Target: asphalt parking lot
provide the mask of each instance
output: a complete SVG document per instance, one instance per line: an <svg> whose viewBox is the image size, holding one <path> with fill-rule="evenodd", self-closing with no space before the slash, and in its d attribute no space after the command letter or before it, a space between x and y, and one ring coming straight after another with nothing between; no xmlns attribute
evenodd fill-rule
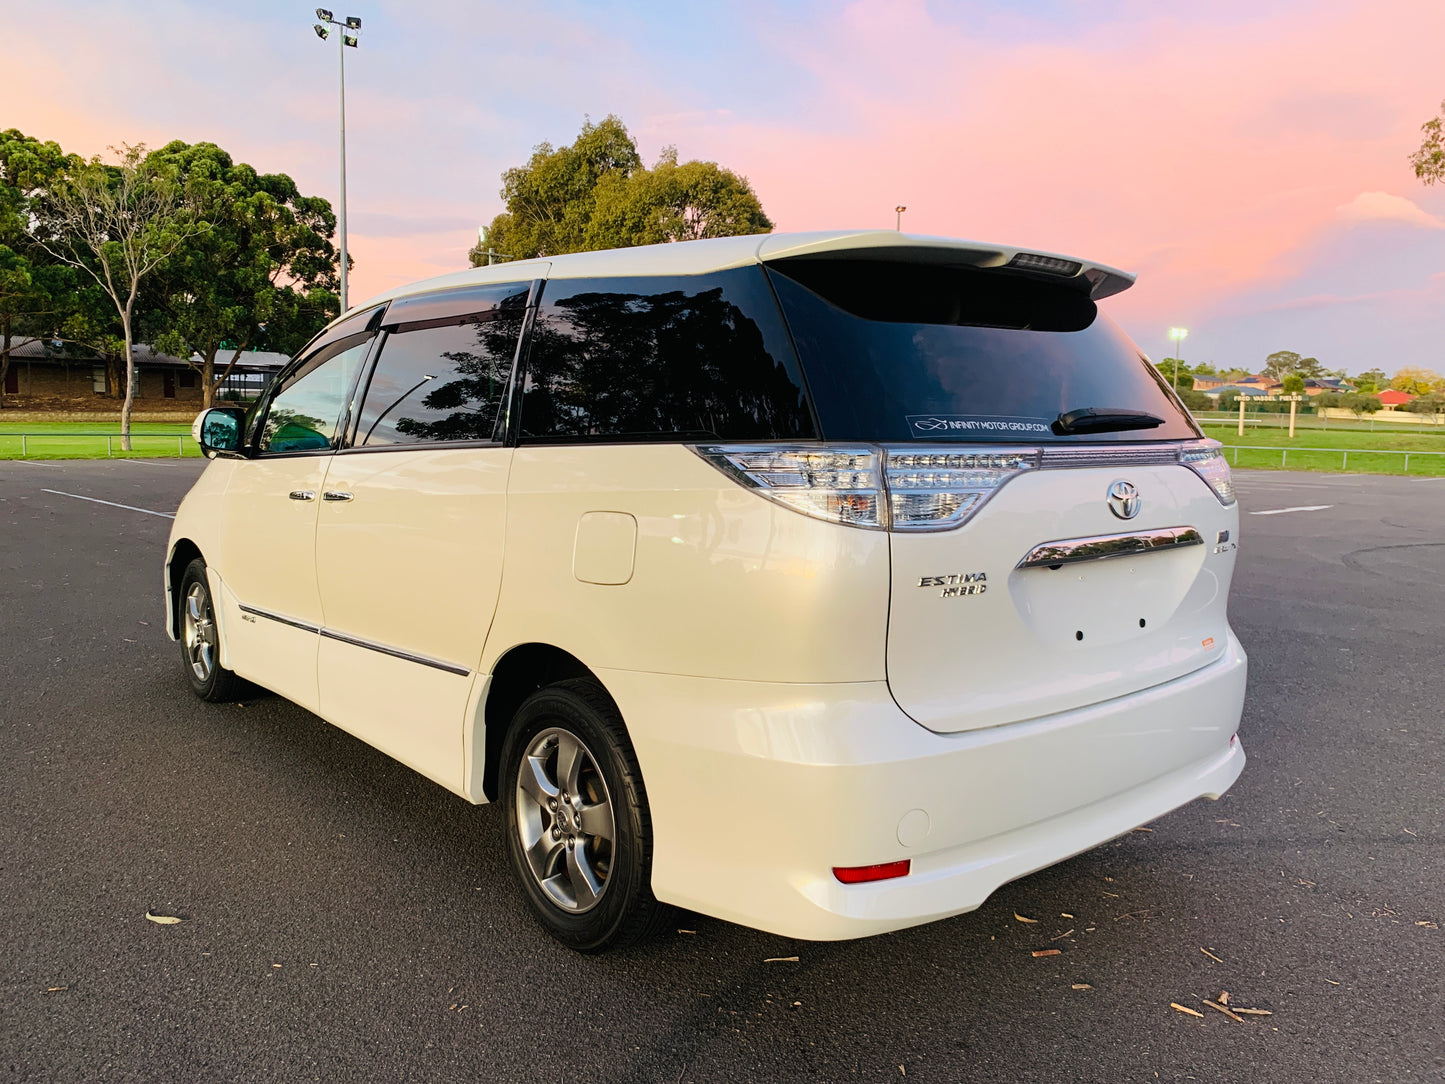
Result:
<svg viewBox="0 0 1445 1084"><path fill-rule="evenodd" d="M1241 471L1243 538L1231 617L1252 658L1243 734L1249 762L1239 783L1220 803L1197 802L1121 839L1001 889L978 913L880 938L824 944L790 941L685 913L672 934L626 953L590 959L563 950L533 926L509 880L495 810L470 805L278 697L212 707L192 698L162 624L159 565L170 520L141 510L170 513L203 465L190 461L0 462L0 902L0 1075L12 1081L300 1080L681 1081L1445 1081L1445 664L1445 480ZM1227 990L1230 1005L1269 1010L1237 1021L1201 1003ZM185 918L159 927L146 911Z"/></svg>

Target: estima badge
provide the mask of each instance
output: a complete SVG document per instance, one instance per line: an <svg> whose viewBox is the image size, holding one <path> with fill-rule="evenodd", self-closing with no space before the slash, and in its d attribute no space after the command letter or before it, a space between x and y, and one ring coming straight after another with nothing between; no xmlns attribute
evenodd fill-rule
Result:
<svg viewBox="0 0 1445 1084"><path fill-rule="evenodd" d="M1110 510L1119 519L1132 519L1139 513L1141 505L1141 497L1135 484L1127 480L1121 480L1113 482L1108 490L1107 499Z"/></svg>
<svg viewBox="0 0 1445 1084"><path fill-rule="evenodd" d="M986 572L979 572L920 577L918 587L923 588L941 588L939 598L965 597L984 594L987 589Z"/></svg>

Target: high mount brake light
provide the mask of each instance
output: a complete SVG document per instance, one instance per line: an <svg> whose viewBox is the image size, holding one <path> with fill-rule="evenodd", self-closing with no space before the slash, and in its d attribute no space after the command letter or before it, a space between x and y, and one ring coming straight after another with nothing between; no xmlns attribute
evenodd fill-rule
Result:
<svg viewBox="0 0 1445 1084"><path fill-rule="evenodd" d="M904 451L865 445L704 445L694 449L711 464L762 495L813 517L854 526L901 531L944 530L964 524L1008 480L1039 465L1039 449L1009 449L989 450L910 446Z"/></svg>
<svg viewBox="0 0 1445 1084"><path fill-rule="evenodd" d="M1208 484L1222 504L1228 506L1234 504L1236 500L1230 467L1223 454L1220 441L1206 440L1189 444L1179 450L1179 462L1192 470Z"/></svg>

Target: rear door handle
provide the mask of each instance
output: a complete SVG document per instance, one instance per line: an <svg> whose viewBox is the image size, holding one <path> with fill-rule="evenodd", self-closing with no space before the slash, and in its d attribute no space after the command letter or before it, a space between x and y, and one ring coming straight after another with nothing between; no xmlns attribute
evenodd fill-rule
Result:
<svg viewBox="0 0 1445 1084"><path fill-rule="evenodd" d="M337 491L324 491L322 495L323 500L329 502L334 502L349 501L353 499L353 494L349 492Z"/></svg>
<svg viewBox="0 0 1445 1084"><path fill-rule="evenodd" d="M289 499L297 501L309 501L314 500L316 495L314 491L306 490L294 490L289 493Z"/></svg>

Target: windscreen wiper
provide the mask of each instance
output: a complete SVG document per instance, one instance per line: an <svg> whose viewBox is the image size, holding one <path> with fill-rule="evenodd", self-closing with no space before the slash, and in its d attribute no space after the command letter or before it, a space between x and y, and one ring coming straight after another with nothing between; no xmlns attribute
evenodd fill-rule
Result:
<svg viewBox="0 0 1445 1084"><path fill-rule="evenodd" d="M1051 426L1053 433L1060 436L1093 433L1150 429L1165 424L1165 419L1147 412L1113 408L1083 408L1060 414Z"/></svg>

